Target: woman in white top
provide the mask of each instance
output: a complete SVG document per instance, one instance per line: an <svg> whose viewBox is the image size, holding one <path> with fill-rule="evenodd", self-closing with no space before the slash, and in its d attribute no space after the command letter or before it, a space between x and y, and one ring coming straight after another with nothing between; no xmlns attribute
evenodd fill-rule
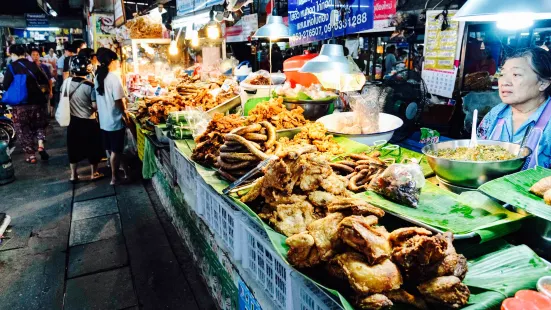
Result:
<svg viewBox="0 0 551 310"><path fill-rule="evenodd" d="M111 185L115 185L118 181L117 173L119 169L122 154L124 147L124 141L126 129L126 123L125 104L123 100L125 94L121 80L113 71L117 70L119 66L118 57L116 53L110 50L106 50L97 56L100 63L100 65L96 73L95 85L96 91L96 96L100 125L104 147L110 155L110 161L112 173ZM126 168L122 164L123 170Z"/></svg>

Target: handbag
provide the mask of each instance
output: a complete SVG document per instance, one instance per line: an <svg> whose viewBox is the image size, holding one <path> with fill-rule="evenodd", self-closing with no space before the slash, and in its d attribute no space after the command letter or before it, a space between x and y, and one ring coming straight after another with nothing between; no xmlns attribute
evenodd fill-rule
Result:
<svg viewBox="0 0 551 310"><path fill-rule="evenodd" d="M81 81L77 86L72 92L68 93L73 78L68 78L63 84L61 88L61 96L55 115L55 117L60 126L63 127L69 126L70 122L70 101L72 96L81 85L85 81Z"/></svg>
<svg viewBox="0 0 551 310"><path fill-rule="evenodd" d="M9 105L14 106L25 104L28 102L27 74L15 74L13 70L12 63L8 67L13 76L13 80L8 89L2 98L2 102ZM33 73L24 65L20 63L16 62L28 71L35 81L37 80Z"/></svg>

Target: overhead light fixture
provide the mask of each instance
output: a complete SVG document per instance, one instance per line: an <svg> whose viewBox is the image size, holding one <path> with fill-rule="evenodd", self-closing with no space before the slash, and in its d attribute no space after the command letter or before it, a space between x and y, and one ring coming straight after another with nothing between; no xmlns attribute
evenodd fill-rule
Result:
<svg viewBox="0 0 551 310"><path fill-rule="evenodd" d="M311 73L316 76L324 88L335 89L339 91L356 91L361 89L365 84L366 80L365 76L354 61L349 57L344 56L344 50L342 45L330 43L331 44L324 44L321 49L320 54L316 57L305 63L299 72L306 73Z"/></svg>
<svg viewBox="0 0 551 310"><path fill-rule="evenodd" d="M170 55L175 55L177 54L179 50L177 44L177 42L181 33L183 28L180 28L177 36L175 38L174 33L174 31L171 31L170 34L171 40L168 51Z"/></svg>
<svg viewBox="0 0 551 310"><path fill-rule="evenodd" d="M274 40L285 38L289 38L290 36L289 28L285 25L283 21L283 17L272 14L267 17L267 23L263 26L257 30L253 36L253 38L267 38L271 41L276 41Z"/></svg>
<svg viewBox="0 0 551 310"><path fill-rule="evenodd" d="M220 29L219 25L214 19L214 10L210 10L210 20L208 24L206 26L206 33L208 38L214 40L219 38L220 36Z"/></svg>
<svg viewBox="0 0 551 310"><path fill-rule="evenodd" d="M508 0L501 0L497 4L495 0L468 0L455 15L453 19L459 21L472 21L476 22L487 21L496 21L499 28L512 30L528 28L533 24L535 20L551 19L551 1L547 0L532 0L528 1Z"/></svg>

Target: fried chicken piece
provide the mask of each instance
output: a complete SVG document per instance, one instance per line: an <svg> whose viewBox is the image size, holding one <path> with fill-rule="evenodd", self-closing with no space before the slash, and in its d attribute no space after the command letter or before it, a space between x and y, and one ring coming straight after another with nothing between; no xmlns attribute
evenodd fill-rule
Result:
<svg viewBox="0 0 551 310"><path fill-rule="evenodd" d="M367 297L361 298L357 301L357 305L359 309L366 310L373 310L388 309L393 306L393 304L391 300L386 296L382 294L374 294L372 295Z"/></svg>
<svg viewBox="0 0 551 310"><path fill-rule="evenodd" d="M331 202L327 207L330 213L336 212L340 212L346 215L373 215L379 217L379 218L384 216L385 212L381 209L370 204L364 200L359 198L339 198Z"/></svg>
<svg viewBox="0 0 551 310"><path fill-rule="evenodd" d="M265 195L266 192L275 189L283 192L290 195L293 189L293 184L290 182L291 178L291 172L289 166L281 160L271 162L264 170L263 193L264 198L271 196L269 194Z"/></svg>
<svg viewBox="0 0 551 310"><path fill-rule="evenodd" d="M321 180L321 187L327 191L328 192L333 194L338 195L342 194L346 192L348 180L346 178L336 175L338 174L333 173L328 176L328 177Z"/></svg>
<svg viewBox="0 0 551 310"><path fill-rule="evenodd" d="M418 227L406 227L404 228L400 228L395 230L390 233L389 239L393 247L398 247L402 246L404 242L416 235L425 236L431 236L432 232L424 228Z"/></svg>
<svg viewBox="0 0 551 310"><path fill-rule="evenodd" d="M369 266L362 254L351 252L347 252L336 256L331 262L333 268L341 267L351 286L357 293L365 295L385 292L398 289L403 284L402 277L396 265L388 259L377 265ZM335 273L340 274L337 270Z"/></svg>
<svg viewBox="0 0 551 310"><path fill-rule="evenodd" d="M316 147L312 145L290 145L287 143L282 143L282 141L280 138L280 144L281 142L284 146L282 150L276 154L279 157L293 160L298 158L299 156L317 151Z"/></svg>
<svg viewBox="0 0 551 310"><path fill-rule="evenodd" d="M336 199L337 199L336 196L330 193L323 191L314 191L309 193L308 198L308 199L314 206L319 207L325 207L329 204Z"/></svg>
<svg viewBox="0 0 551 310"><path fill-rule="evenodd" d="M417 235L404 242L401 247L395 247L392 255L394 263L395 261L404 271L408 275L411 270L415 271L420 269L420 267L428 266L436 263L442 260L446 255L447 246L448 246L446 239L440 234L430 237Z"/></svg>
<svg viewBox="0 0 551 310"><path fill-rule="evenodd" d="M367 260L370 264L377 264L389 258L392 251L388 238L388 234L384 228L385 227L374 227L378 221L377 217L371 215L367 217L359 216L350 216L343 219L340 223L338 228L340 237L343 241L343 242L357 251L362 253L366 256Z"/></svg>
<svg viewBox="0 0 551 310"><path fill-rule="evenodd" d="M301 232L303 233L296 234L286 239L286 243L289 247L289 250L287 254L287 258L292 265L299 268L305 268L313 266L320 262L320 258L316 247L314 238L307 232Z"/></svg>
<svg viewBox="0 0 551 310"><path fill-rule="evenodd" d="M301 201L301 202L290 204L280 204L275 207L275 212L274 216L270 221L273 226L281 233L289 237L295 234L306 231L306 226L315 220L313 207L308 201Z"/></svg>
<svg viewBox="0 0 551 310"><path fill-rule="evenodd" d="M335 253L334 250L340 243L338 232L339 223L343 220L344 216L339 213L333 213L323 218L314 221L307 226L307 230L314 239L321 260L326 261L333 257Z"/></svg>
<svg viewBox="0 0 551 310"><path fill-rule="evenodd" d="M453 254L446 255L444 259L437 263L428 267L424 273L423 279L445 276L453 276L457 277L462 280L463 280L468 270L467 260L465 256L461 254L453 253Z"/></svg>
<svg viewBox="0 0 551 310"><path fill-rule="evenodd" d="M420 297L415 296L402 289L397 289L399 290L395 290L388 292L384 293L392 302L396 302L411 305L418 309L428 309L428 307L425 301Z"/></svg>
<svg viewBox="0 0 551 310"><path fill-rule="evenodd" d="M551 177L545 177L540 180L536 183L530 188L530 192L540 197L544 197L545 192L546 192L551 189Z"/></svg>
<svg viewBox="0 0 551 310"><path fill-rule="evenodd" d="M453 276L446 276L433 279L416 286L419 291L429 303L440 306L444 306L455 309L459 309L467 303L470 296L470 292L467 286L461 282L460 278Z"/></svg>

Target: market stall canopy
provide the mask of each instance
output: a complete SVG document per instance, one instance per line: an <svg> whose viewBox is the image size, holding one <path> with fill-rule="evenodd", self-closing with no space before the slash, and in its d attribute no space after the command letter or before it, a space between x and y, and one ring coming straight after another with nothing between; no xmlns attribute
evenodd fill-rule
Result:
<svg viewBox="0 0 551 310"><path fill-rule="evenodd" d="M532 0L528 1L508 0L502 0L497 3L493 0L469 0L461 8L454 17L455 20L464 21L496 21L498 27L505 29L521 29L529 27L533 24L534 20L551 19L551 1L547 0Z"/></svg>

